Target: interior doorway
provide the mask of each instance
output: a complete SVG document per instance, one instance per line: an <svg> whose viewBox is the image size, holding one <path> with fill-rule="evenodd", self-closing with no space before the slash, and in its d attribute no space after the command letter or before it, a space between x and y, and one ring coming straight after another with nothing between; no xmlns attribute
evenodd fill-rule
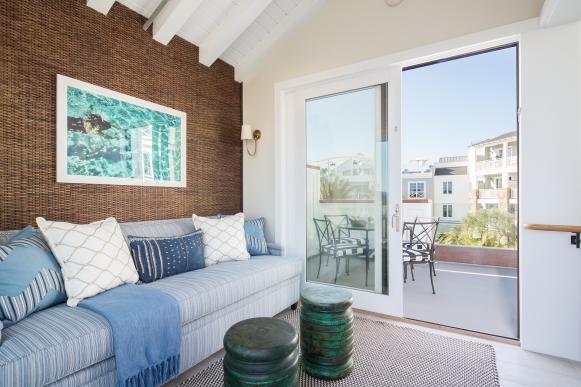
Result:
<svg viewBox="0 0 581 387"><path fill-rule="evenodd" d="M518 91L518 46L514 44L405 68L402 75L402 257L404 273L403 296L403 315L408 318L515 339L519 338L518 309L518 178L519 174Z"/></svg>

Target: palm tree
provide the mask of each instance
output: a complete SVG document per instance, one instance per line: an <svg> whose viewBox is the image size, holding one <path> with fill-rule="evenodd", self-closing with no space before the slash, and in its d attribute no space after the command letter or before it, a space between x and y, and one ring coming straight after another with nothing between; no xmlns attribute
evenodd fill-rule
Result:
<svg viewBox="0 0 581 387"><path fill-rule="evenodd" d="M481 246L486 247L496 247L515 248L517 239L515 219L513 214L497 209L481 209L473 213L467 215L462 221L462 223L439 235L438 242L444 244Z"/></svg>
<svg viewBox="0 0 581 387"><path fill-rule="evenodd" d="M335 175L330 175L325 173L321 176L320 181L320 192L322 200L343 199L352 199L353 185L347 180Z"/></svg>

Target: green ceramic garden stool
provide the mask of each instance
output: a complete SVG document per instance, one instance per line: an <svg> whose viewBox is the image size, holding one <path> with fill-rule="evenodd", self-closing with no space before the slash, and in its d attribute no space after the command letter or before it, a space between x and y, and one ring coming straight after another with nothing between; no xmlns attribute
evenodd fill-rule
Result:
<svg viewBox="0 0 581 387"><path fill-rule="evenodd" d="M353 368L353 313L351 309L352 301L352 294L348 291L337 288L310 287L305 289L301 293L301 312L300 316L301 352L303 369L312 376L325 379L338 379L347 376Z"/></svg>
<svg viewBox="0 0 581 387"><path fill-rule="evenodd" d="M297 332L291 324L282 320L273 318L254 318L238 322L228 330L224 338L225 355L224 360L224 385L233 387L238 386L283 387L298 386L299 380L299 350L298 346L299 340Z"/></svg>

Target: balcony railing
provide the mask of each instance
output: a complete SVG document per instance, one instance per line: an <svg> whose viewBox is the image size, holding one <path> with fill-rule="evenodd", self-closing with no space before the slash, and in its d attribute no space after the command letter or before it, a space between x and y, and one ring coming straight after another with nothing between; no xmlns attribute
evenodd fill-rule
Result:
<svg viewBox="0 0 581 387"><path fill-rule="evenodd" d="M486 199L497 200L501 197L500 192L504 193L511 199L518 199L518 189L514 188L502 189L478 189L478 199ZM503 195L504 199L507 197ZM508 193L505 192L508 191Z"/></svg>
<svg viewBox="0 0 581 387"><path fill-rule="evenodd" d="M478 192L478 198L481 199L498 199L498 192L500 192L496 189L479 189Z"/></svg>
<svg viewBox="0 0 581 387"><path fill-rule="evenodd" d="M506 161L506 166L510 166L510 167L518 165L518 156L511 156L511 157L495 159L490 159L476 162L476 169L479 170L493 169L497 168L501 168L505 166L505 159Z"/></svg>
<svg viewBox="0 0 581 387"><path fill-rule="evenodd" d="M503 159L494 159L490 160L486 160L477 162L476 166L477 170L491 169L504 167L503 166Z"/></svg>

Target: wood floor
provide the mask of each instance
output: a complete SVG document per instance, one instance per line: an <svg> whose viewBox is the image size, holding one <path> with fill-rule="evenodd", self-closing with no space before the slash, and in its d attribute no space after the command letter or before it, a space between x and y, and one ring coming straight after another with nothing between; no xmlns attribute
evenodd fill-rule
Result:
<svg viewBox="0 0 581 387"><path fill-rule="evenodd" d="M358 313L365 314L372 318L388 321L392 323L438 334L493 345L495 349L501 387L520 387L524 386L535 387L581 387L581 363L526 351L514 344L500 342L438 329L402 321L398 321L390 318L383 318L373 314L369 314L358 311ZM177 386L189 377L196 374L221 356L223 351L219 351L208 359L189 370L175 380L165 385L165 387Z"/></svg>

